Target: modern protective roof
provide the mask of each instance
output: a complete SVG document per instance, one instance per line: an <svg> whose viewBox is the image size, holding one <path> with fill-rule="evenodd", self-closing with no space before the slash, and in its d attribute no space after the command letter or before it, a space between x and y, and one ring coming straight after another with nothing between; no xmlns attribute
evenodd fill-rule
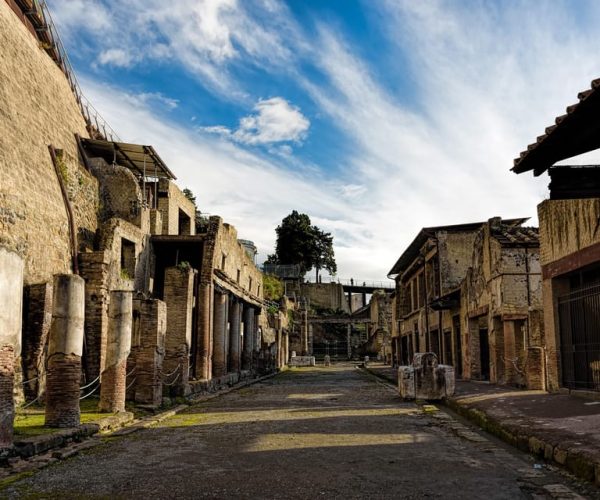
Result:
<svg viewBox="0 0 600 500"><path fill-rule="evenodd" d="M81 138L83 148L87 156L91 158L97 157L101 157L110 164L114 162L124 167L129 168L138 178L142 176L164 178L172 180L177 179L156 152L152 146L141 145L110 141Z"/></svg>
<svg viewBox="0 0 600 500"><path fill-rule="evenodd" d="M578 95L579 102L567 107L566 113L557 117L554 124L546 128L544 134L539 136L535 142L527 146L527 150L520 153L520 157L515 159L512 170L516 173L521 173L532 170L535 176L539 176L557 162L572 157L600 148L600 79L596 79L591 82L591 88L581 92Z"/></svg>

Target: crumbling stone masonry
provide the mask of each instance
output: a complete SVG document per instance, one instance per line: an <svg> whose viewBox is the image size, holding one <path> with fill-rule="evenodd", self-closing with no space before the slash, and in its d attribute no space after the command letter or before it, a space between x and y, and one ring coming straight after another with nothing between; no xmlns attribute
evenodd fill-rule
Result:
<svg viewBox="0 0 600 500"><path fill-rule="evenodd" d="M24 290L24 301L23 350L22 356L23 362L24 393L27 400L33 400L42 394L45 389L45 375L46 351L52 316L52 283L43 283L39 284L26 286Z"/></svg>
<svg viewBox="0 0 600 500"><path fill-rule="evenodd" d="M53 288L53 315L49 338L46 401L45 416L45 425L49 427L74 427L80 424L80 410L79 405L81 370L81 359L83 348L84 324L84 281L80 276L63 274L55 276Z"/></svg>
<svg viewBox="0 0 600 500"><path fill-rule="evenodd" d="M112 291L110 295L108 335L106 358L106 365L102 374L99 410L112 413L125 411L127 361L131 347L132 319L132 293L128 291Z"/></svg>

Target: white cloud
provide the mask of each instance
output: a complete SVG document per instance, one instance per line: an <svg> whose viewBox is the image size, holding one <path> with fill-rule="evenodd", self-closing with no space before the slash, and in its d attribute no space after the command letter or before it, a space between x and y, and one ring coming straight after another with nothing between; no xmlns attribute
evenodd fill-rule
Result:
<svg viewBox="0 0 600 500"><path fill-rule="evenodd" d="M117 67L122 67L124 68L129 67L134 63L134 58L132 54L122 49L114 48L103 51L99 54L98 59L99 64L104 65L109 65Z"/></svg>
<svg viewBox="0 0 600 500"><path fill-rule="evenodd" d="M298 142L304 139L310 126L310 121L303 115L298 107L292 105L280 96L265 100L260 100L254 107L255 114L242 118L237 129L233 131L223 126L216 126L202 127L205 132L214 133L230 138L237 142L249 145L266 144L291 141ZM291 149L288 145L285 149L280 149L277 153L287 155L291 154Z"/></svg>

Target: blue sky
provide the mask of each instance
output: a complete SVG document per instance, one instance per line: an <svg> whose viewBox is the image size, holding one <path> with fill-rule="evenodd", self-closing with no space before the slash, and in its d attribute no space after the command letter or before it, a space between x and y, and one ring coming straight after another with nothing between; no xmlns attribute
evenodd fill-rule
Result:
<svg viewBox="0 0 600 500"><path fill-rule="evenodd" d="M118 2L95 0L50 0L50 7L84 91L123 140L153 145L178 177L179 186L192 188L202 211L219 215L236 226L240 237L256 241L262 259L273 249L275 225L293 209L308 213L317 225L333 233L340 278L382 279L421 227L484 220L494 216L535 218L537 205L547 194L547 179L509 173L514 158L600 74L599 3L580 0L517 1L311 0L125 0Z"/></svg>

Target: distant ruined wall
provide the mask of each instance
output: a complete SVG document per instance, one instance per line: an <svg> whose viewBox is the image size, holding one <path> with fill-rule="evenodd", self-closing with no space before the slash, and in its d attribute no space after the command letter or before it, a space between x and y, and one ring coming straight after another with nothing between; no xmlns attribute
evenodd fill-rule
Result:
<svg viewBox="0 0 600 500"><path fill-rule="evenodd" d="M309 298L311 306L334 310L342 310L349 313L350 312L348 303L344 294L343 285L336 283L302 283L302 295Z"/></svg>
<svg viewBox="0 0 600 500"><path fill-rule="evenodd" d="M85 123L65 76L5 2L0 0L0 117L0 244L15 250L24 257L25 265L24 276L25 284L48 282L54 273L70 272L69 230L66 212L57 178L48 149L49 144L63 151L64 166L62 173L73 208L80 246L91 246L96 227L96 214L98 199L96 179L79 165L75 132L87 138Z"/></svg>

